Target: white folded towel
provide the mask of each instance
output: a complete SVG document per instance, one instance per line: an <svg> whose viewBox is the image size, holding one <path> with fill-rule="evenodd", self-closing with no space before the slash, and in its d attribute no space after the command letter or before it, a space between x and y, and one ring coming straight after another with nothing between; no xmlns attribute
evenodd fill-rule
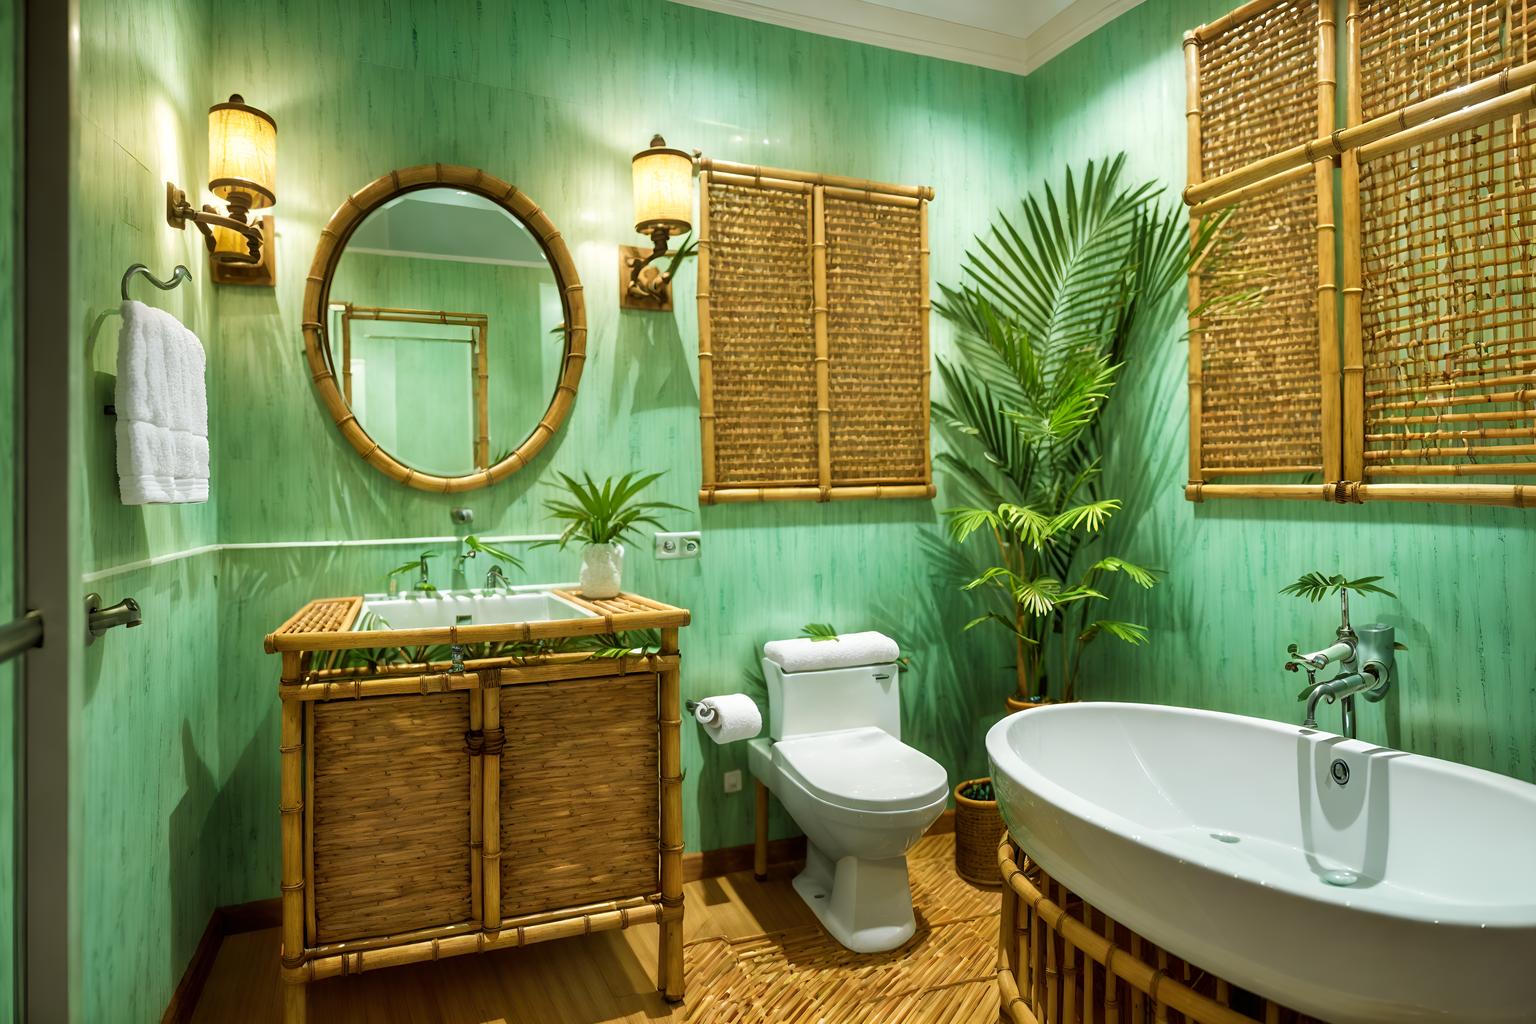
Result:
<svg viewBox="0 0 1536 1024"><path fill-rule="evenodd" d="M125 505L205 502L208 496L209 460L204 350L198 338L169 313L131 300L123 302L115 388L117 460L121 499Z"/></svg>
<svg viewBox="0 0 1536 1024"><path fill-rule="evenodd" d="M804 672L846 667L888 664L895 662L899 656L899 647L894 640L878 632L868 631L841 635L834 640L817 640L802 638L772 641L765 644L763 649L764 657L776 663L786 672Z"/></svg>

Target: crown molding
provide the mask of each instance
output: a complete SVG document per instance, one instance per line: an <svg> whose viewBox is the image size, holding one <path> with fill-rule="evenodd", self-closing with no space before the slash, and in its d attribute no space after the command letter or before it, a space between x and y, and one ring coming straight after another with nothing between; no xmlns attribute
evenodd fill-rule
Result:
<svg viewBox="0 0 1536 1024"><path fill-rule="evenodd" d="M940 18L906 12L864 0L774 0L768 3L751 0L672 0L683 5L796 30L942 59L1024 76L1118 16L1138 5L1143 0L1077 0L1027 37L1014 36Z"/></svg>
<svg viewBox="0 0 1536 1024"><path fill-rule="evenodd" d="M1026 41L1025 75L1032 72L1121 15L1140 5L1144 0L1078 0L1029 36Z"/></svg>
<svg viewBox="0 0 1536 1024"><path fill-rule="evenodd" d="M811 33L992 69L1019 75L1027 73L1025 40L928 16L912 14L860 0L780 0L770 5L749 0L672 0L683 5Z"/></svg>

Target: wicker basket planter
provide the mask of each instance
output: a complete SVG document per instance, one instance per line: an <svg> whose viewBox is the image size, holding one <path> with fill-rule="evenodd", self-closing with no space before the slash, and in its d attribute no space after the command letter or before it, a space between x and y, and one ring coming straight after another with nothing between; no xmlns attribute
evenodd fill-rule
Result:
<svg viewBox="0 0 1536 1024"><path fill-rule="evenodd" d="M997 862L997 847L1004 831L1004 827L996 800L978 800L964 795L964 791L978 783L990 783L991 779L983 777L962 782L954 788L955 812L955 858L956 872L965 880L980 886L997 887L1001 885Z"/></svg>
<svg viewBox="0 0 1536 1024"><path fill-rule="evenodd" d="M963 879L977 885L992 887L1001 886L1001 880L997 872L997 843L1005 827L995 800L978 800L962 795L964 790L976 783L989 783L991 779L985 777L962 782L954 789L955 809L955 851L956 871ZM1024 702L1010 695L1005 702L1009 714L1059 703L1053 698L1035 699Z"/></svg>

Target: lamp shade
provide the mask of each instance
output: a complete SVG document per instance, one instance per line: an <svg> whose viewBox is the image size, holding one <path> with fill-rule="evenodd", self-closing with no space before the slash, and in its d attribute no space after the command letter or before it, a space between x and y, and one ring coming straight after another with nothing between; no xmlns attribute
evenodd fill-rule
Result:
<svg viewBox="0 0 1536 1024"><path fill-rule="evenodd" d="M632 164L634 202L637 232L649 235L658 228L666 228L671 236L681 234L691 229L692 197L692 157L684 151L667 147L663 138L658 135L652 138L651 146L635 155Z"/></svg>
<svg viewBox="0 0 1536 1024"><path fill-rule="evenodd" d="M228 102L214 105L209 111L209 189L232 208L248 209L269 207L275 203L276 151L276 128L274 120L265 112L245 104L242 97L236 93Z"/></svg>

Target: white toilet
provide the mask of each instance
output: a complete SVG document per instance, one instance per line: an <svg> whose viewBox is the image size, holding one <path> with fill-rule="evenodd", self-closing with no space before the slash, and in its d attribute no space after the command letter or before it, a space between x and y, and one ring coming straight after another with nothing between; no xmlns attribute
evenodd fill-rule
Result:
<svg viewBox="0 0 1536 1024"><path fill-rule="evenodd" d="M807 868L794 879L794 887L833 937L855 952L878 952L898 947L913 935L915 926L905 855L945 808L948 789L945 768L928 756L900 742L900 701L894 641L889 643L888 663L839 665L840 653L830 640L817 643L816 663L834 666L804 671L785 671L785 641L765 645L763 663L769 698L769 738L753 739L749 745L749 769L783 804L808 838ZM856 660L870 645L848 644L848 658Z"/></svg>

